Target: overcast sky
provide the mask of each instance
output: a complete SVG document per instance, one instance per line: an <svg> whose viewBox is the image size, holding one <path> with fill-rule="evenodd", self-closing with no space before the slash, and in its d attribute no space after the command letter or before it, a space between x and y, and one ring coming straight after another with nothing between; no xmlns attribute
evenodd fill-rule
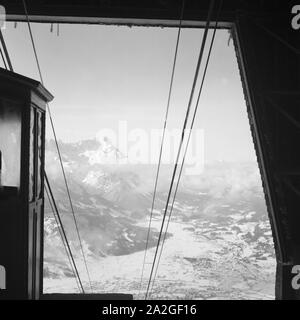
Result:
<svg viewBox="0 0 300 320"><path fill-rule="evenodd" d="M160 129L163 125L177 33L176 29L165 28L125 27L86 25L60 25L60 35L56 36L56 25L52 34L49 24L32 24L36 44L46 88L56 97L50 105L56 128L58 138L64 141L75 141L95 137L98 131L104 128L111 128L117 131L119 120L127 121L129 129L142 128L148 132L152 129ZM250 133L244 98L232 40L228 46L229 33L225 30L218 31L199 108L195 129L204 129L205 161L223 160L232 161L241 161L256 160ZM202 30L184 29L182 33L170 111L169 129L181 129L195 70L196 62L201 42ZM26 25L19 22L16 29L13 24L8 23L4 34L15 71L24 75L38 79L37 69ZM48 137L52 137L49 124L47 128Z"/></svg>

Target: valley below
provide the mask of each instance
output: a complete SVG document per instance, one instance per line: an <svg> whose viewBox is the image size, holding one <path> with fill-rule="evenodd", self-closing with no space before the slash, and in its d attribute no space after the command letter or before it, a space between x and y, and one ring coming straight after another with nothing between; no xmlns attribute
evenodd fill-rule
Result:
<svg viewBox="0 0 300 320"><path fill-rule="evenodd" d="M208 167L202 176L184 178L176 199L155 281L150 286L149 299L274 299L275 281L275 256L272 235L257 166L255 163L239 164L218 163ZM155 168L144 170L118 169L97 164L89 164L86 156L77 157L83 153L70 146L64 157L69 169L71 189L90 275L93 293L132 293L135 299L144 299L163 215L167 192L163 185L158 189L156 204L153 216L143 275L141 279L146 243L152 197L151 189L153 185L148 176L154 172ZM45 235L44 292L75 293L79 290L59 236L59 232L50 208L46 202ZM85 268L62 181L53 174L52 182L58 204L70 243L86 292L91 292Z"/></svg>

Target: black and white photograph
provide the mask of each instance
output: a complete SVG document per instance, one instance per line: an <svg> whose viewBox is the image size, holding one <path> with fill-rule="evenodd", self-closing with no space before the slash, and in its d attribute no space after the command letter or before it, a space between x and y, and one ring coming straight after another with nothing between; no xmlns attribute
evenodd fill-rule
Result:
<svg viewBox="0 0 300 320"><path fill-rule="evenodd" d="M300 290L300 1L268 0L12 0L0 2L0 300L111 300L98 313L100 319L131 318L148 314L199 315L202 300L300 300ZM149 302L148 308L120 307L124 300Z"/></svg>

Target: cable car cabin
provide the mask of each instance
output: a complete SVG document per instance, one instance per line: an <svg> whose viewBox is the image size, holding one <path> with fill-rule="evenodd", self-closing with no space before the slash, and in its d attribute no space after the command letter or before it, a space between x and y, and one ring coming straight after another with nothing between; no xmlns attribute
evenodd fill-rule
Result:
<svg viewBox="0 0 300 320"><path fill-rule="evenodd" d="M54 98L39 82L9 71L0 68L0 262L1 270L0 299L39 299L42 289L43 231L44 182L43 181L45 138L45 110L47 102Z"/></svg>
<svg viewBox="0 0 300 320"><path fill-rule="evenodd" d="M45 121L46 103L52 100L53 96L38 82L10 71L0 68L0 299L58 299L62 300L69 299L81 299L92 300L109 299L128 300L132 299L132 295L122 294L53 294L43 295L43 246L44 214L44 165L45 143Z"/></svg>

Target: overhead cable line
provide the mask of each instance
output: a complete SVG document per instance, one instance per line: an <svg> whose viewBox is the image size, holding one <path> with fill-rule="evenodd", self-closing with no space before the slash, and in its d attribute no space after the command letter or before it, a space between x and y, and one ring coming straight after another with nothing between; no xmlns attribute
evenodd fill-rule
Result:
<svg viewBox="0 0 300 320"><path fill-rule="evenodd" d="M145 300L147 299L151 283L158 252L164 226L165 221L170 199L175 178L182 146L184 141L185 133L193 99L199 73L204 51L205 46L207 38L208 31L210 24L211 18L213 11L215 0L211 0L207 18L207 19L203 36L197 64L193 82L186 114L182 131L181 138L179 146L175 164L172 176L169 190L163 217L156 248L152 265L150 275L148 282L147 289L145 296Z"/></svg>
<svg viewBox="0 0 300 320"><path fill-rule="evenodd" d="M219 20L220 13L222 8L223 0L220 0L220 3L216 20L212 37L209 49L205 66L201 83L194 112L192 120L190 127L186 145L180 169L176 186L174 193L169 215L163 239L157 264L152 283L152 291L154 286L154 285L157 274L164 246L166 239L168 229L174 206L175 201L182 173L187 152L191 135L195 120L202 91L209 63L214 42Z"/></svg>
<svg viewBox="0 0 300 320"><path fill-rule="evenodd" d="M60 216L52 192L50 185L45 172L44 171L44 175L46 179L46 183L45 188L51 208L57 224L61 226L60 232L64 246L68 248L67 253L71 266L73 270L73 273L75 273L76 281L79 289L80 291L80 286L84 294L84 291L80 278L73 256L71 249L68 242L64 228L61 222ZM2 46L4 50L5 55L8 62L8 67L5 61L5 59L2 51L0 47L0 49L5 68L8 69L13 72L14 71L12 65L6 45L5 41L2 34L0 29L0 35ZM50 193L52 197L52 201L51 203L50 197ZM48 186L49 192L48 191L46 185ZM64 237L65 241L64 243L63 239ZM55 216L55 212L56 210L56 214ZM53 201L53 206L52 204ZM69 250L69 255L68 253Z"/></svg>
<svg viewBox="0 0 300 320"><path fill-rule="evenodd" d="M139 293L141 290L144 272L147 253L149 242L151 226L153 215L153 213L156 197L158 181L160 170L162 156L166 130L169 111L172 92L175 72L179 45L180 40L181 30L185 4L185 0L182 0L182 3L180 17L179 26L177 34L176 44L175 49L173 63L168 95L167 104L164 121L162 136L159 155L157 170L155 180L154 190L153 195L151 208L147 235L145 251L143 261L141 277L140 284Z"/></svg>
<svg viewBox="0 0 300 320"><path fill-rule="evenodd" d="M84 293L85 293L84 287L83 287L82 283L74 258L72 251L70 247L64 227L57 207L55 199L52 192L48 178L46 172L44 172L45 182L46 182L46 186L48 189L48 191L47 192L50 197L52 201L53 207L55 210L55 212L59 222L60 227L61 225L61 230L71 258L79 283L83 294ZM49 194L48 192L49 190Z"/></svg>
<svg viewBox="0 0 300 320"><path fill-rule="evenodd" d="M10 58L6 44L1 30L0 28L0 39L4 53L6 58L7 64L9 68L10 71L13 71L13 68ZM2 53L1 54L2 56ZM7 67L6 68L7 70Z"/></svg>
<svg viewBox="0 0 300 320"><path fill-rule="evenodd" d="M72 214L75 225L76 231L78 238L82 254L85 267L87 274L90 287L91 291L93 292L90 275L84 251L78 225L77 219L75 215L73 204L71 197L65 172L61 155L57 139L54 125L49 105L47 102L47 108L52 129L54 137L55 143L59 158L60 165L62 170L64 180L66 188L67 194L70 204ZM37 65L40 78L42 84L44 84L40 65L35 44L31 28L29 17L25 0L22 0L26 17L29 32L33 49L36 62Z"/></svg>
<svg viewBox="0 0 300 320"><path fill-rule="evenodd" d="M8 69L7 64L5 60L5 58L1 47L0 46L0 51L3 62L3 64L6 70Z"/></svg>
<svg viewBox="0 0 300 320"><path fill-rule="evenodd" d="M80 285L75 268L74 267L71 257L72 256L72 252L70 251L69 253L68 247L66 243L69 240L65 239L65 238L62 231L63 226L59 223L59 220L57 215L55 212L55 210L50 198L50 195L48 189L45 184L45 189L49 204L51 208L51 211L55 220L57 227L59 231L60 237L64 247L69 263L76 281L77 286L80 292L82 291L80 287Z"/></svg>

